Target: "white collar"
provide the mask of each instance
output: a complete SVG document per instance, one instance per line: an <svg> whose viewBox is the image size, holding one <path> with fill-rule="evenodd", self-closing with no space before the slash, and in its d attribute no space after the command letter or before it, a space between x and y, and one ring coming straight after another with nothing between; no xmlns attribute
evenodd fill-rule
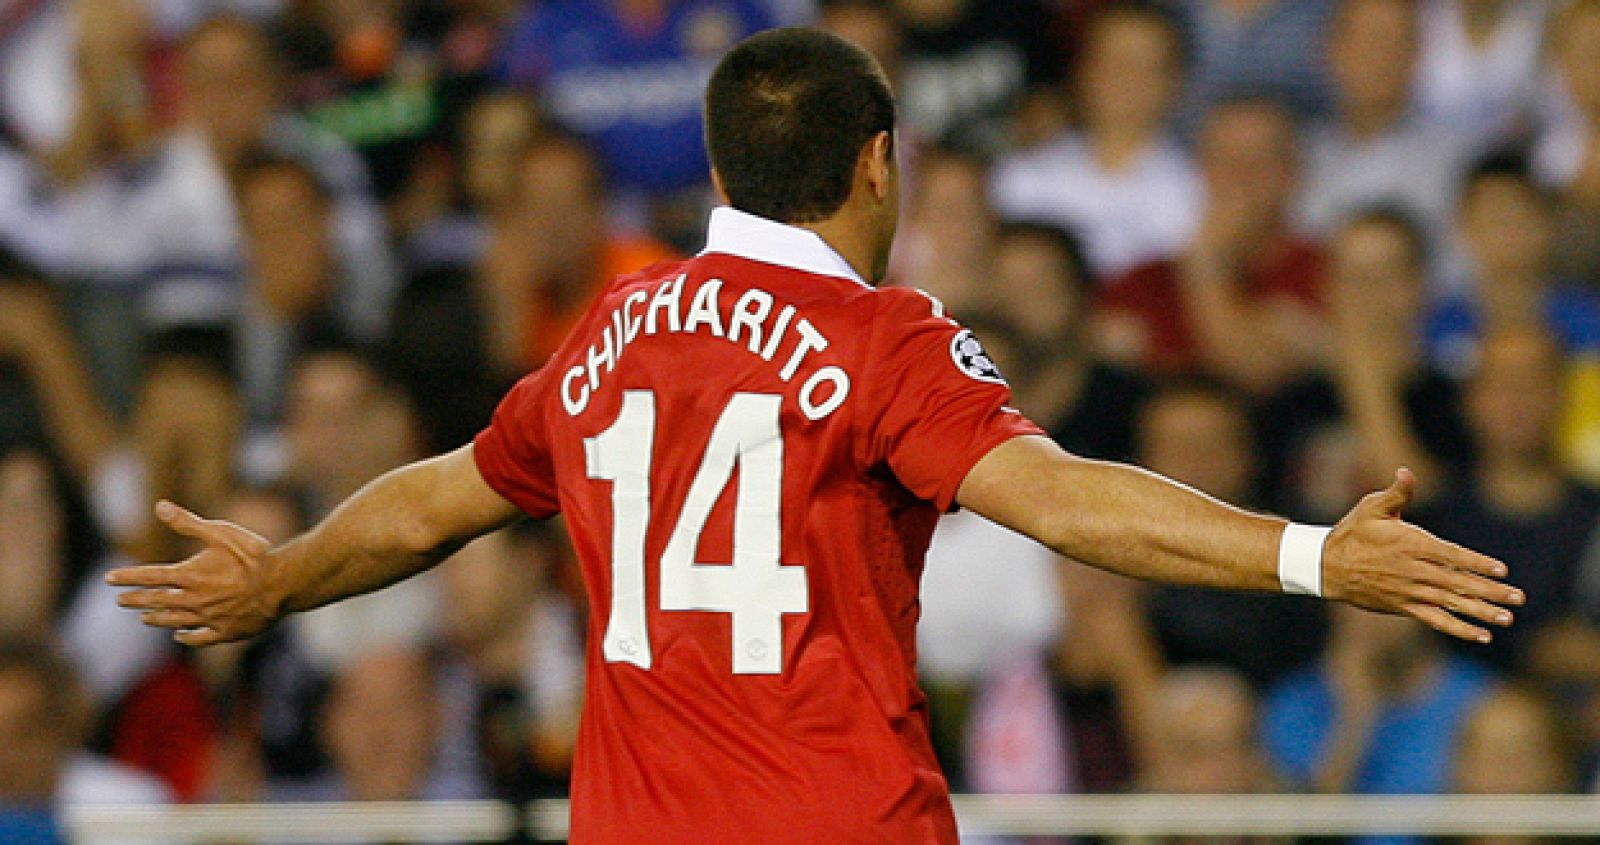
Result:
<svg viewBox="0 0 1600 845"><path fill-rule="evenodd" d="M700 254L721 253L819 275L850 279L862 285L866 284L856 271L825 241L814 232L761 217L727 206L714 208L709 219L706 248Z"/></svg>

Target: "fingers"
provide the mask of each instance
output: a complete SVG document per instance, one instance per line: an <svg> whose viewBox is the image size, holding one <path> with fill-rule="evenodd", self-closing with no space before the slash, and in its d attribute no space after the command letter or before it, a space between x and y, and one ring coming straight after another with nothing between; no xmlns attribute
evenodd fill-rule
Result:
<svg viewBox="0 0 1600 845"><path fill-rule="evenodd" d="M1425 562L1419 571L1418 581L1442 588L1463 596L1472 597L1499 605L1522 606L1527 598L1521 589L1503 583L1446 566Z"/></svg>
<svg viewBox="0 0 1600 845"><path fill-rule="evenodd" d="M118 568L107 573L105 580L109 585L119 587L185 587L186 573L176 564L164 564L162 565L141 565Z"/></svg>
<svg viewBox="0 0 1600 845"><path fill-rule="evenodd" d="M191 609L189 595L178 589L143 589L134 590L120 594L117 599L118 605L125 608L140 610L158 610L174 608Z"/></svg>
<svg viewBox="0 0 1600 845"><path fill-rule="evenodd" d="M174 634L174 640L181 644L192 647L201 647L228 642L238 638L225 635L215 629L207 627L183 628Z"/></svg>
<svg viewBox="0 0 1600 845"><path fill-rule="evenodd" d="M189 628L200 625L203 621L200 614L192 610L176 609L162 609L146 611L140 614L141 621L145 624L153 627L176 628Z"/></svg>
<svg viewBox="0 0 1600 845"><path fill-rule="evenodd" d="M1380 516L1397 519L1414 498L1416 481L1413 473L1408 468L1402 467L1396 471L1395 479L1387 489L1367 497Z"/></svg>
<svg viewBox="0 0 1600 845"><path fill-rule="evenodd" d="M228 547L230 538L221 524L202 518L190 511L168 500L163 499L156 504L154 510L157 517L175 533L215 546Z"/></svg>
<svg viewBox="0 0 1600 845"><path fill-rule="evenodd" d="M1446 541L1430 536L1430 545L1424 556L1429 560L1461 571L1475 573L1495 578L1502 578L1510 573L1507 565L1496 559Z"/></svg>
<svg viewBox="0 0 1600 845"><path fill-rule="evenodd" d="M1489 624L1503 627L1512 624L1513 618L1511 611L1485 601L1448 590L1420 584L1412 591L1414 597L1422 603L1444 609L1454 614Z"/></svg>
<svg viewBox="0 0 1600 845"><path fill-rule="evenodd" d="M1488 630L1468 623L1454 616L1437 606L1422 604L1413 604L1404 607L1405 612L1443 634L1474 643L1486 644L1492 641L1492 635Z"/></svg>

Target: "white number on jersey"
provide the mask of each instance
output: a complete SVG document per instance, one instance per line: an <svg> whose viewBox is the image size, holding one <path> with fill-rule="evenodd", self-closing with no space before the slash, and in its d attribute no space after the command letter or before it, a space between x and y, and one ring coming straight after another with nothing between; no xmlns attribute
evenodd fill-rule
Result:
<svg viewBox="0 0 1600 845"><path fill-rule="evenodd" d="M804 567L780 564L783 442L779 421L781 396L740 392L733 396L714 427L702 461L686 495L683 508L659 563L661 610L725 612L732 615L732 669L737 674L778 674L782 668L782 614L808 612L809 594ZM649 495L656 401L651 391L625 391L619 416L609 429L585 441L589 478L613 481L612 600L603 646L605 660L652 668L652 654L646 617L645 544L650 515ZM732 565L708 565L695 561L699 541L715 503L731 481L736 467L740 474L734 512Z"/></svg>

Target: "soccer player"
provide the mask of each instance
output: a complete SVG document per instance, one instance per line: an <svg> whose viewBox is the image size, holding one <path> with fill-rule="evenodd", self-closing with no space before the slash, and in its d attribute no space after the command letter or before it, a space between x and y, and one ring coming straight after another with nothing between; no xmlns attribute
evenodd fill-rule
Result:
<svg viewBox="0 0 1600 845"><path fill-rule="evenodd" d="M586 696L573 779L573 842L954 843L957 837L946 786L931 751L925 702L915 683L913 633L922 560L938 515L960 505L1038 539L1066 556L1119 573L1174 584L1312 593L1421 620L1455 637L1487 641L1487 624L1507 625L1522 593L1499 582L1506 567L1401 522L1414 482L1406 471L1328 530L1243 512L1136 468L1066 455L1009 404L1008 389L977 341L919 292L872 287L883 275L898 212L894 103L880 67L848 42L812 29L781 29L746 39L717 66L707 92L706 133L716 186L729 205L713 212L705 252L684 262L657 266L611 282L547 366L518 383L472 446L396 470L372 482L306 535L277 547L235 524L203 519L164 501L157 516L206 548L180 564L135 566L111 573L123 604L195 647L254 636L281 617L382 587L431 567L472 538L524 516L566 515L591 602Z"/></svg>

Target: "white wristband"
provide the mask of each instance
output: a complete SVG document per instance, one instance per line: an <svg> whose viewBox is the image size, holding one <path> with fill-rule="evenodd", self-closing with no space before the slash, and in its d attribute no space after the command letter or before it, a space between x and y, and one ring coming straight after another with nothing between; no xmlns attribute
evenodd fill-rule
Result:
<svg viewBox="0 0 1600 845"><path fill-rule="evenodd" d="M1281 587L1284 593L1322 596L1322 565L1323 543L1333 528L1295 523L1289 523L1282 534L1278 559L1278 570Z"/></svg>

